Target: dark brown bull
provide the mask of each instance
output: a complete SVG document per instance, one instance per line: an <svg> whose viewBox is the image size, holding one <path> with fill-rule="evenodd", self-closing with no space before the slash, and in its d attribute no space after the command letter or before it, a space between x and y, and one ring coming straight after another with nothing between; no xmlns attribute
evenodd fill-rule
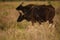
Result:
<svg viewBox="0 0 60 40"><path fill-rule="evenodd" d="M24 15L23 16L21 12L20 15L21 16L19 16L17 21L19 22L20 20L20 22L24 19L26 19L28 21L32 21L32 24L34 24L34 22L40 22L38 23L45 22L46 22L48 19L49 23L53 23L53 19L55 15L55 8L51 5L36 5L30 4L26 6L22 6L22 4L20 5L15 9L19 11L20 9L22 11Z"/></svg>

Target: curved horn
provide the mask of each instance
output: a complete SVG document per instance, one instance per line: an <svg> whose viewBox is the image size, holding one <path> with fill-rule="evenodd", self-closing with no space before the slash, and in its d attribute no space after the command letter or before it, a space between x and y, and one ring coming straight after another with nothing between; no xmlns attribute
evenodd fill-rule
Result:
<svg viewBox="0 0 60 40"><path fill-rule="evenodd" d="M21 5L25 2L23 2L19 5Z"/></svg>

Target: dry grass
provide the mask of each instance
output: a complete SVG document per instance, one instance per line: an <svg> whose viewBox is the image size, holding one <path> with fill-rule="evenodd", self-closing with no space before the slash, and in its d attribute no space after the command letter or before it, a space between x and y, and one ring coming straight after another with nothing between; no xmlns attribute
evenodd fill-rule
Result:
<svg viewBox="0 0 60 40"><path fill-rule="evenodd" d="M55 26L49 27L49 25L46 21L46 23L42 23L42 25L40 25L37 23L36 22L34 26L32 26L30 22L24 21L23 21L19 23L16 22L17 19L19 15L17 11L14 9L22 2L0 2L0 40L60 40L59 37L60 39L60 22L59 24L60 20L60 11L59 13L60 7L60 2L53 1L52 3L51 1L52 5L56 8L56 14L55 19L54 19L56 23L56 28ZM40 2L36 1L38 2L32 2L34 1L30 2L25 1L23 5L24 6L31 3L41 5L43 4L48 5L48 2Z"/></svg>

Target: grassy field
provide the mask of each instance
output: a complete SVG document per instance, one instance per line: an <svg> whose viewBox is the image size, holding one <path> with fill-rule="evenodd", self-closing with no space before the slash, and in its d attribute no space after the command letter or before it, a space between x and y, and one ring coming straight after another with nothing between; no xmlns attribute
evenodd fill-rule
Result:
<svg viewBox="0 0 60 40"><path fill-rule="evenodd" d="M34 31L37 28L39 30L39 27L35 27L35 29L32 28L31 23L26 21L25 19L25 20L19 23L17 23L16 19L17 20L18 17L19 15L19 13L16 11L16 7L19 6L21 2L0 2L0 40L44 40L43 37L40 37L41 34L40 31ZM51 4L55 7L56 13L54 20L56 22L56 27L55 28L56 29L57 37L58 37L58 40L60 40L60 2L59 1L52 1ZM24 2L23 6L27 5L27 4L31 4L32 3L32 4L36 4L36 5L42 5L42 4L48 5L48 2L43 2L43 1L41 1L39 2L37 1L35 2L33 1L32 2L30 1L30 2L26 1ZM33 30L32 34L30 32L28 32L28 29L30 29L28 28L29 24L31 29L30 31ZM38 23L35 24L35 26L38 25ZM34 33L36 33L35 35ZM53 40L53 39L50 39ZM33 32L35 32L33 33ZM32 35L34 35L32 36ZM37 36L37 35L39 35ZM36 36L34 37L34 36ZM37 33L36 32L37 32ZM37 35L36 35L37 34ZM41 39L40 39L41 38Z"/></svg>

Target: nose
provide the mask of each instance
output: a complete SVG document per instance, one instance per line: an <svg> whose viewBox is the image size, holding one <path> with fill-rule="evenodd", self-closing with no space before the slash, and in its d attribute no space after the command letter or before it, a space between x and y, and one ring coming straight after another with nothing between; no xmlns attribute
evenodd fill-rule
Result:
<svg viewBox="0 0 60 40"><path fill-rule="evenodd" d="M21 22L21 20L19 19L17 19L17 22Z"/></svg>

